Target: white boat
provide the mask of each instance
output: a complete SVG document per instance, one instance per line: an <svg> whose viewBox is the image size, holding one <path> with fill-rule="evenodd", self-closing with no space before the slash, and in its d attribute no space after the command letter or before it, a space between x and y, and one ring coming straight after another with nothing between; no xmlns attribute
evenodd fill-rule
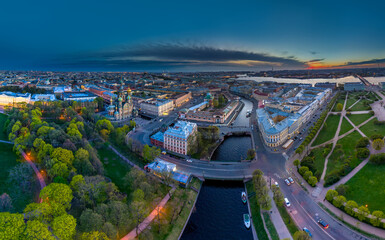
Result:
<svg viewBox="0 0 385 240"><path fill-rule="evenodd" d="M250 225L251 223L249 214L243 214L244 223L247 229L251 228L250 227Z"/></svg>

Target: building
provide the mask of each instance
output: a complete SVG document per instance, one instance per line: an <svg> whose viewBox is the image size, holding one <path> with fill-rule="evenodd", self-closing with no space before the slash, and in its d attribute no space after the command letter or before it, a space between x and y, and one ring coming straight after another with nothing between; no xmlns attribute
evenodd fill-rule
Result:
<svg viewBox="0 0 385 240"><path fill-rule="evenodd" d="M130 118L135 111L134 110L133 103L131 95L131 90L129 87L126 92L125 90L124 92L123 84L121 82L121 86L117 93L117 95L114 94L110 99L110 104L107 109L108 114L107 118L108 118L113 121L121 121ZM103 94L105 93L104 91Z"/></svg>
<svg viewBox="0 0 385 240"><path fill-rule="evenodd" d="M179 121L173 126L175 127L171 127L164 132L164 148L170 151L185 155L188 153L191 142L192 141L196 141L197 124L195 123L188 122L184 121Z"/></svg>
<svg viewBox="0 0 385 240"><path fill-rule="evenodd" d="M347 91L361 91L365 90L365 85L361 82L346 82L344 85L344 90Z"/></svg>
<svg viewBox="0 0 385 240"><path fill-rule="evenodd" d="M38 101L55 101L57 100L54 94L36 94L32 95L31 101L35 102Z"/></svg>
<svg viewBox="0 0 385 240"><path fill-rule="evenodd" d="M15 93L7 91L3 92L0 92L0 105L10 105L20 103L30 103L31 99L31 94L29 93Z"/></svg>
<svg viewBox="0 0 385 240"><path fill-rule="evenodd" d="M162 148L164 148L164 133L162 132L159 132L155 133L155 134L151 136L150 140L152 145Z"/></svg>
<svg viewBox="0 0 385 240"><path fill-rule="evenodd" d="M299 130L314 114L332 93L332 89L314 88L306 88L298 92L295 97L284 99L276 99L272 102L266 101L265 107L257 110L257 121L261 136L267 146L273 147L277 147L285 143L287 140L292 138L299 134Z"/></svg>
<svg viewBox="0 0 385 240"><path fill-rule="evenodd" d="M140 103L140 109L142 113L147 115L158 116L166 115L169 113L168 112L172 111L174 107L173 102L173 101L165 99L150 99Z"/></svg>
<svg viewBox="0 0 385 240"><path fill-rule="evenodd" d="M325 88L336 89L337 84L336 83L324 82L322 83L317 83L316 82L315 87Z"/></svg>
<svg viewBox="0 0 385 240"><path fill-rule="evenodd" d="M378 85L383 89L385 89L385 82L379 82Z"/></svg>
<svg viewBox="0 0 385 240"><path fill-rule="evenodd" d="M179 107L183 105L192 99L192 95L191 92L186 92L188 93L184 93L178 94L172 97L171 100L172 100L175 107Z"/></svg>
<svg viewBox="0 0 385 240"><path fill-rule="evenodd" d="M64 101L75 101L82 102L91 101L95 100L97 96L89 92L65 92L61 94Z"/></svg>

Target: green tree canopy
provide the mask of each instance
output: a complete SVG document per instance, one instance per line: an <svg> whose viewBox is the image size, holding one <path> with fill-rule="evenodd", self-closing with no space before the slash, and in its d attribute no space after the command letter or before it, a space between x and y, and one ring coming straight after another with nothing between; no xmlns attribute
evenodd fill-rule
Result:
<svg viewBox="0 0 385 240"><path fill-rule="evenodd" d="M74 235L75 235L76 229L76 220L72 215L66 214L64 214L60 216L55 218L52 223L52 228L54 233L59 239L66 240L72 240Z"/></svg>

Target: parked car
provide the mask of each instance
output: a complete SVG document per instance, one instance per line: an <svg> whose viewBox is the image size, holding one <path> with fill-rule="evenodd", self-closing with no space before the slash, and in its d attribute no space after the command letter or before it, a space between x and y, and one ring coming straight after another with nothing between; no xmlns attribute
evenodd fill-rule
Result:
<svg viewBox="0 0 385 240"><path fill-rule="evenodd" d="M190 163L193 161L190 159L185 160Z"/></svg>
<svg viewBox="0 0 385 240"><path fill-rule="evenodd" d="M293 185L294 181L292 177L290 177L288 178L288 179L291 185L292 183Z"/></svg>
<svg viewBox="0 0 385 240"><path fill-rule="evenodd" d="M318 222L324 229L327 229L329 226L329 224L328 224L321 219L319 219Z"/></svg>
<svg viewBox="0 0 385 240"><path fill-rule="evenodd" d="M305 231L311 238L312 236L312 235L310 231L305 227L304 226L303 231Z"/></svg>
<svg viewBox="0 0 385 240"><path fill-rule="evenodd" d="M290 185L290 183L288 179L286 179L284 180L287 185Z"/></svg>
<svg viewBox="0 0 385 240"><path fill-rule="evenodd" d="M279 186L278 182L275 182L275 186L278 187L279 187Z"/></svg>
<svg viewBox="0 0 385 240"><path fill-rule="evenodd" d="M285 203L286 207L290 207L291 205L288 199L286 198L284 198Z"/></svg>

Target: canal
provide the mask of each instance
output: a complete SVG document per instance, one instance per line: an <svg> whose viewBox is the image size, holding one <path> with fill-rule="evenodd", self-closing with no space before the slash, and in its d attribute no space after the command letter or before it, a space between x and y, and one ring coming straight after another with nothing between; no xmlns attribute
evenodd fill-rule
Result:
<svg viewBox="0 0 385 240"><path fill-rule="evenodd" d="M243 220L243 214L248 213L248 209L247 204L243 204L241 200L241 192L244 191L244 184L240 181L216 181L206 180L203 184L194 209L192 214L181 238L182 240L215 239L253 239L251 227L250 229L246 229Z"/></svg>
<svg viewBox="0 0 385 240"><path fill-rule="evenodd" d="M243 214L248 213L248 209L247 204L243 204L241 200L241 192L244 191L244 183L241 181L218 181L206 180L203 184L198 197L194 210L182 235L181 239L185 240L194 239L253 239L251 228L246 230L243 219ZM252 145L250 136L232 136L225 139L212 156L212 160L231 162L239 161L247 157L247 151ZM253 105L249 100L242 99L245 105L233 123L233 126L249 126L249 118L246 117L247 110L252 110Z"/></svg>

